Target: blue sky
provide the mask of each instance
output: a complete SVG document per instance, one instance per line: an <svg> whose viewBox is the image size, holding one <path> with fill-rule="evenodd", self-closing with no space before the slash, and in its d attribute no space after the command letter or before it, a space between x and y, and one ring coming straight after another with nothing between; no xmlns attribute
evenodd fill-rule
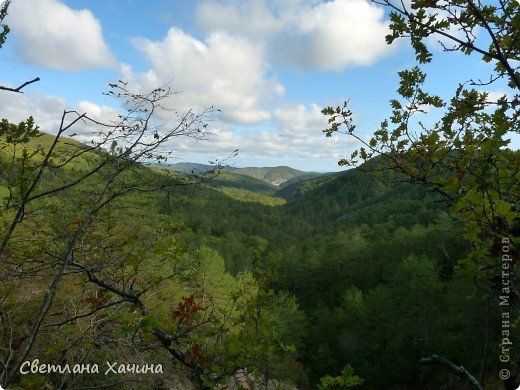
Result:
<svg viewBox="0 0 520 390"><path fill-rule="evenodd" d="M324 106L340 104L349 98L359 132L368 136L389 113L388 100L395 97L398 84L397 71L415 66L414 54L404 41L388 47L384 41L388 26L388 15L384 9L366 0L202 0L196 1L174 0L13 0L7 21L12 31L0 53L0 84L15 86L38 75L42 80L27 87L23 95L0 95L1 116L17 122L33 114L43 130L54 132L63 108L85 111L100 119L111 118L119 108L118 102L102 95L108 83L121 79L127 81L132 88L144 92L171 82L172 89L183 92L167 103L177 108L187 109L213 105L223 111L210 124L212 134L207 141L198 142L188 139L177 139L171 146L179 161L205 162L224 157L237 148L240 152L230 163L239 166L268 166L287 165L309 171L338 171L337 161L350 152L357 143L345 136L326 138L321 132L327 121L319 112ZM441 96L449 97L459 82L484 76L490 69L477 58L442 52L433 40L430 44L436 55L432 64L427 65L429 87ZM496 95L508 90L494 86L489 92ZM157 118L167 124L172 120L165 115Z"/></svg>

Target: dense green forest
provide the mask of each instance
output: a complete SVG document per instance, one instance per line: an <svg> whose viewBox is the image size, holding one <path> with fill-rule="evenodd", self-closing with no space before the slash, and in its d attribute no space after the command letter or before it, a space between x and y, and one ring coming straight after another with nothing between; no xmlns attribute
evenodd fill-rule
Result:
<svg viewBox="0 0 520 390"><path fill-rule="evenodd" d="M133 362L143 354L156 363L162 362L166 373L177 372L157 344L157 328L168 332L182 358L175 360L181 373L195 383L220 383L238 367L255 372L262 381L277 380L285 386L314 389L322 378L338 376L349 365L363 380L363 388L464 388L467 384L446 369L419 365L419 359L438 354L460 364L490 386L495 386L499 352L500 320L496 299L471 279L457 275L457 262L468 251L461 223L441 199L416 185L402 182L399 176L375 177L366 166L293 184L267 195L254 179L246 189L244 176L240 193L228 194L222 188L236 189L236 174L182 175L166 169L136 165L121 173L124 177L109 192L119 195L107 207L92 215L115 168L108 164L76 185L34 200L25 206L24 216L3 254L10 265L2 270L4 304L11 326L2 328L4 340L11 334L15 349L26 336L46 286L85 218L92 219L73 248L73 259L62 279L26 360L37 358L56 364L81 359L87 361L129 361L129 345ZM15 202L20 177L30 181L41 164L40 150L48 150L54 138L34 130L31 140L14 148L7 141L14 132L29 129L4 123L2 155L3 173L4 202ZM56 146L52 165L44 171L37 189L41 193L68 185L108 157L64 137ZM120 388L133 387L131 374L114 379L100 375L73 375L65 377L70 387L100 386L120 381ZM63 375L15 374L13 380L24 388L42 388L46 383L58 387ZM150 375L150 388L165 386L171 378ZM6 211L2 216L5 232L13 212ZM160 188L165 179L170 185L151 192L143 188ZM284 199L285 203L266 202L264 198ZM20 159L12 165L13 152ZM251 194L263 195L261 201Z"/></svg>
<svg viewBox="0 0 520 390"><path fill-rule="evenodd" d="M348 104L322 109L329 123L324 137L343 133L356 139L361 146L338 163L351 169L330 174L307 173L286 167L231 169L224 164L169 166L171 147L180 136L204 141L213 108L174 113L177 122L169 128L154 118L173 91L164 86L147 93L135 92L124 80L111 84L108 95L118 98L122 109L117 121L105 124L78 111L64 111L59 128L50 135L29 116L21 123L0 122L0 385L9 389L169 389L178 388L349 389L517 389L520 372L517 259L520 233L520 151L510 148L510 137L519 132L519 3L507 0L493 5L464 1L395 3L387 0L376 2L391 8L388 42L408 37L419 65L400 72L399 97L390 101L391 114L370 137L358 133ZM448 101L429 93L424 86L426 74L422 67L434 57L424 42L437 33L456 44L445 51L479 56L479 61L493 64L489 82L462 82ZM494 101L479 88L500 80L513 92ZM416 120L431 109L443 110L431 126ZM1 93L17 93L36 78L16 89L2 86ZM0 23L6 15L9 0L0 6ZM10 30L2 24L0 48ZM473 29L478 27L487 34L483 43ZM464 32L465 39L451 33L454 26Z"/></svg>

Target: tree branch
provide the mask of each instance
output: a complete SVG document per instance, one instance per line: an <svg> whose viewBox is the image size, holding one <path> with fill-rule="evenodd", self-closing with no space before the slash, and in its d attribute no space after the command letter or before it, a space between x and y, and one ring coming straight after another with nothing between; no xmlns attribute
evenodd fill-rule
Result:
<svg viewBox="0 0 520 390"><path fill-rule="evenodd" d="M12 88L3 86L0 86L0 90L2 90L19 93L23 93L22 89L28 85L34 83L41 80L39 79L41 78L37 77L32 80L26 82L16 88Z"/></svg>
<svg viewBox="0 0 520 390"><path fill-rule="evenodd" d="M419 363L424 364L435 364L443 366L450 370L459 377L467 379L474 388L478 390L484 390L482 386L475 377L474 377L462 366L457 366L453 363L445 358L434 354L428 358L424 358L420 359Z"/></svg>

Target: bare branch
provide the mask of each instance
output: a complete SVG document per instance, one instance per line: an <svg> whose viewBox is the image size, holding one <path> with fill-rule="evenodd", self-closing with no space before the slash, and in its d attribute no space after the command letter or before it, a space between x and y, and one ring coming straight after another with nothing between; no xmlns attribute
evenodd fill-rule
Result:
<svg viewBox="0 0 520 390"><path fill-rule="evenodd" d="M467 379L474 388L478 390L483 390L482 386L475 377L474 377L462 366L457 366L453 363L445 358L434 354L428 358L424 358L420 359L419 363L424 364L435 364L443 366L447 368L451 371L456 375L462 378Z"/></svg>
<svg viewBox="0 0 520 390"><path fill-rule="evenodd" d="M41 78L37 77L32 80L25 82L16 88L4 87L6 86L0 86L0 90L4 90L6 91L19 93L23 93L22 89L28 85L34 83L41 80L39 79Z"/></svg>

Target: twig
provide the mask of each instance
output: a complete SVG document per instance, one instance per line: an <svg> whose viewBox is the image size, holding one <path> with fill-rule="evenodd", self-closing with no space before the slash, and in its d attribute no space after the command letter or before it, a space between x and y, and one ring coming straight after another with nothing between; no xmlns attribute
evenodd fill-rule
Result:
<svg viewBox="0 0 520 390"><path fill-rule="evenodd" d="M428 358L424 358L420 359L419 363L424 364L437 364L445 367L449 369L453 372L458 376L462 378L466 378L474 388L480 390L484 390L482 386L475 377L474 377L462 366L456 366L455 364L443 357L434 354Z"/></svg>
<svg viewBox="0 0 520 390"><path fill-rule="evenodd" d="M22 93L24 92L20 90L22 89L28 85L34 83L41 80L39 79L41 78L37 77L35 79L28 81L16 88L12 88L3 86L0 86L0 90L10 91L13 92Z"/></svg>

